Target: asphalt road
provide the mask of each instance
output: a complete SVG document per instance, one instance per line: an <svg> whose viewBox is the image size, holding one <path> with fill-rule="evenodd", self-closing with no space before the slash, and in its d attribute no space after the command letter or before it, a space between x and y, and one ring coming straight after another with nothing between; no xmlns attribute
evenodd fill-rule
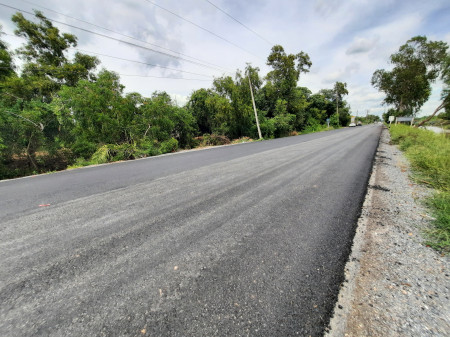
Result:
<svg viewBox="0 0 450 337"><path fill-rule="evenodd" d="M365 126L275 140L209 149L0 182L0 336L316 336L323 334L343 276L343 268L347 258L381 130L380 126Z"/></svg>

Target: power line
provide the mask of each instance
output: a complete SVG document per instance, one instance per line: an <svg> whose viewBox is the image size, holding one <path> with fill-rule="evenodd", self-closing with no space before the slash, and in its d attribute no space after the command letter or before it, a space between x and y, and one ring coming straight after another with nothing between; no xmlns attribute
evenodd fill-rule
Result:
<svg viewBox="0 0 450 337"><path fill-rule="evenodd" d="M185 73L193 75L208 77L212 77L214 76L204 74L186 71L159 65L152 64L140 61L123 58L104 54L85 50L76 48L70 48L80 51L84 53L97 55L116 59L135 63L151 66L179 72Z"/></svg>
<svg viewBox="0 0 450 337"><path fill-rule="evenodd" d="M117 74L121 76L137 77L150 78L169 79L183 80L198 81L210 81L212 80L203 79L187 78L171 77L157 76L132 74Z"/></svg>
<svg viewBox="0 0 450 337"><path fill-rule="evenodd" d="M245 49L223 37L199 25L175 13L153 2L149 0L144 0L163 10L177 17L182 20L191 24L198 28L203 30L216 37L228 43L245 52L261 60L261 58L260 57Z"/></svg>
<svg viewBox="0 0 450 337"><path fill-rule="evenodd" d="M137 77L149 78L172 79L182 80L203 81L211 81L211 79L206 79L186 78L180 77L158 76L149 75L133 74L124 74L113 71L112 72L120 76ZM50 76L57 74L78 73L79 71L70 70L56 69L55 69L54 69L32 68L34 69L28 69L31 73L36 72L40 72ZM6 67L0 66L0 69L11 69L10 67ZM81 71L86 70L88 69L81 69Z"/></svg>
<svg viewBox="0 0 450 337"><path fill-rule="evenodd" d="M197 62L190 60L184 58L179 56L173 55L146 47L127 41L116 38L96 32L69 24L57 20L46 18L50 21L86 32L100 36L107 39L113 40L136 47L154 52L160 54L167 56L197 65L203 67L213 69L218 67L207 66L208 65ZM0 5L21 12L34 16L36 16L35 14L21 9L0 3Z"/></svg>
<svg viewBox="0 0 450 337"><path fill-rule="evenodd" d="M159 48L179 55L187 57L200 62L214 66L218 68L222 68L215 64L190 56L186 54L169 49L143 40L138 39L129 35L124 34L102 26L68 15L62 13L42 6L26 0L21 0L21 1L46 10L68 18L85 23L90 25L119 35L127 38Z"/></svg>
<svg viewBox="0 0 450 337"><path fill-rule="evenodd" d="M204 74L186 71L174 68L158 65L144 62L135 60L132 60L115 56L105 54L96 52L89 51L77 48L71 47L68 48L71 49L79 51L88 54L98 55L100 56L112 58L129 62L131 62L161 68L174 71L200 76L207 77L212 77L214 76ZM3 33L3 34L14 37L23 39L27 39L25 37L19 36L12 34L7 33ZM5 67L0 67L1 68L7 68Z"/></svg>
<svg viewBox="0 0 450 337"><path fill-rule="evenodd" d="M255 31L250 28L243 23L238 20L222 9L210 1L208 0L204 0L220 11L229 17L242 26L259 37L259 38L263 40L267 43L273 46L274 44L259 34Z"/></svg>

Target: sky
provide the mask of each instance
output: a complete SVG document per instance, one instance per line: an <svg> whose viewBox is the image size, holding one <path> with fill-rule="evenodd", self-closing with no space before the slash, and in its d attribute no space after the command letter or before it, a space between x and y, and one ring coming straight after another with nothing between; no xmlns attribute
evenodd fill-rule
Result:
<svg viewBox="0 0 450 337"><path fill-rule="evenodd" d="M424 34L428 39L444 41L450 44L450 1L445 0L263 0L147 0L0 0L0 23L5 34L1 37L13 51L24 43L23 39L13 36L15 27L10 18L17 11L3 5L30 12L34 9L42 11L63 32L72 33L78 37L78 51L97 56L101 62L100 66L119 73L126 92L138 92L147 97L156 91L167 91L178 105L185 104L191 93L199 88L211 88L214 77L234 75L237 69L243 70L247 63L259 68L261 76L265 76L271 69L265 64L272 47L279 43L289 55L306 52L311 57L312 65L309 73L301 74L298 85L308 87L314 94L321 89L331 89L336 81L347 82L349 95L345 98L350 105L352 114L361 116L367 113L380 115L389 108L381 104L384 96L370 85L372 75L376 69L390 69L389 56L410 38ZM438 82L433 85L432 95L418 116L431 114L438 105L442 84ZM23 13L27 19L34 19L32 15ZM69 50L72 55L77 50Z"/></svg>

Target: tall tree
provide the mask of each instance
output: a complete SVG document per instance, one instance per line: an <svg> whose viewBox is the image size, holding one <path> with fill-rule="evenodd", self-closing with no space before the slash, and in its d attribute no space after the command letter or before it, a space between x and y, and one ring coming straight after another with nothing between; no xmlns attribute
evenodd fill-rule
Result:
<svg viewBox="0 0 450 337"><path fill-rule="evenodd" d="M339 118L339 104L340 100L342 103L342 98L344 95L348 95L347 84L348 83L342 82L336 82L333 89L336 100L336 114Z"/></svg>
<svg viewBox="0 0 450 337"><path fill-rule="evenodd" d="M383 102L387 105L393 105L400 115L410 114L416 115L419 110L428 99L431 93L431 85L438 77L443 68L442 65L445 58L448 46L445 42L439 41L428 41L425 36L416 36L409 40L405 44L400 47L398 52L391 55L390 62L393 66L391 72L380 68L374 72L371 82L374 87L387 94Z"/></svg>
<svg viewBox="0 0 450 337"><path fill-rule="evenodd" d="M286 53L281 45L275 45L272 49L271 53L268 57L267 64L274 69L268 73L266 77L269 96L272 100L271 109L273 112L275 109L276 102L280 99L287 101L287 112L295 115L295 107L294 100L295 94L295 89L301 73L307 73L312 65L308 54L302 51L297 54L286 54Z"/></svg>
<svg viewBox="0 0 450 337"><path fill-rule="evenodd" d="M17 26L15 33L18 36L24 37L27 41L24 46L17 50L18 55L25 61L22 74L22 86L29 87L33 90L28 90L28 98L33 98L40 97L43 101L50 102L52 93L56 92L63 84L74 86L81 79L94 79L95 77L92 72L99 63L98 58L80 53L76 53L73 61L70 61L66 55L69 48L77 46L77 39L74 35L66 33L61 33L58 28L53 26L52 22L45 17L40 11L35 11L35 16L39 22L34 22L25 18L21 13L17 13L12 16L12 20ZM15 85L11 85L12 90Z"/></svg>

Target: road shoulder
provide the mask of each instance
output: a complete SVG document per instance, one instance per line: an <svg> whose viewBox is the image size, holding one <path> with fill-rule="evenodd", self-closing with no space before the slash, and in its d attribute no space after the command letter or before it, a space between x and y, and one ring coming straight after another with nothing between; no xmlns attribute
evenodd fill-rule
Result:
<svg viewBox="0 0 450 337"><path fill-rule="evenodd" d="M327 336L446 336L450 328L449 273L449 258L441 255L423 244L423 230L429 226L430 218L420 201L431 191L409 180L410 173L407 161L397 147L389 144L389 131L383 130L372 174L369 183L369 188L358 224L351 255L346 266L346 280L341 289Z"/></svg>

